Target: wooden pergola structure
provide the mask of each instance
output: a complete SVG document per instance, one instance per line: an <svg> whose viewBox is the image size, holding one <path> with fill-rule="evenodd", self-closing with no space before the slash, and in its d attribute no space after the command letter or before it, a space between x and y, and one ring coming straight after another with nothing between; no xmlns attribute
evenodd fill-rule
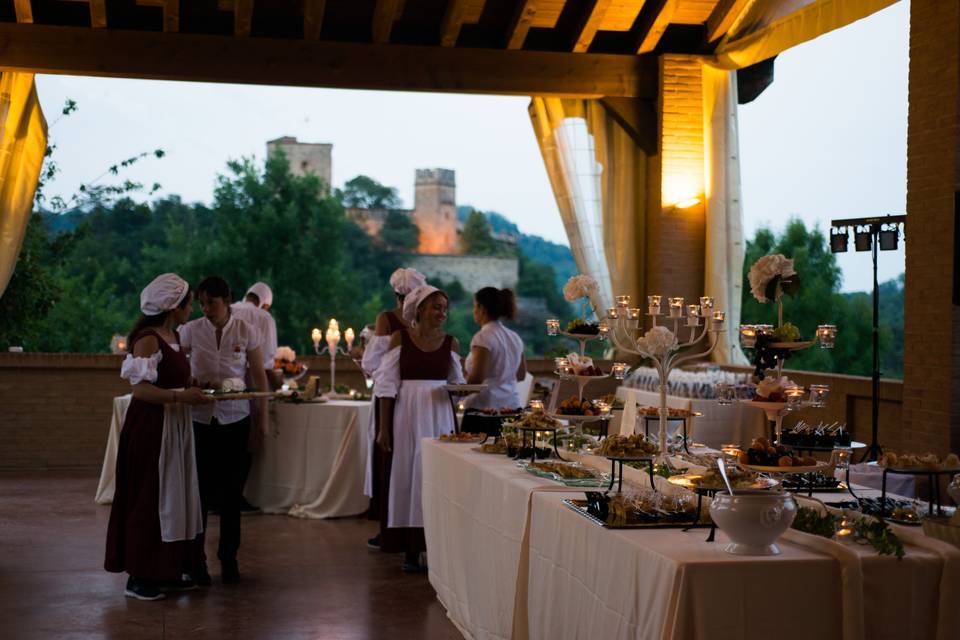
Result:
<svg viewBox="0 0 960 640"><path fill-rule="evenodd" d="M749 1L745 0L10 0L0 4L0 64L3 68L78 75L350 88L634 98L654 98L657 93L657 55L665 52L709 55Z"/></svg>

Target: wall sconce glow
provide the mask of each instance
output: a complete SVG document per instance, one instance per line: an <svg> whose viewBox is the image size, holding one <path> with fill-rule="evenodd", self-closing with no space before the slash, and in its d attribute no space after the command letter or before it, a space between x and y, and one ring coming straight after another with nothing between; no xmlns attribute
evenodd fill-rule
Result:
<svg viewBox="0 0 960 640"><path fill-rule="evenodd" d="M675 209L680 210L687 209L697 205L701 202L700 198L696 197L692 197L681 201L676 203L674 206Z"/></svg>

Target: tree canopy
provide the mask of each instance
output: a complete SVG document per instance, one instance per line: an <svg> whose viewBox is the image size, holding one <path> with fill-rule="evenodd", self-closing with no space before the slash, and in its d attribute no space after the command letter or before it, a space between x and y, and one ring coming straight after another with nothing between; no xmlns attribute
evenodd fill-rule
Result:
<svg viewBox="0 0 960 640"><path fill-rule="evenodd" d="M345 183L343 189L337 189L335 195L345 208L390 209L398 209L402 207L402 202L399 197L396 188L383 185L374 179L364 175L359 175Z"/></svg>

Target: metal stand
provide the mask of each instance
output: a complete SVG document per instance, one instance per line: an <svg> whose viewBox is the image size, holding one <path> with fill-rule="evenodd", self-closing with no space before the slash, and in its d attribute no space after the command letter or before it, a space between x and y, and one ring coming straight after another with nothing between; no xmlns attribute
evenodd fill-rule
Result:
<svg viewBox="0 0 960 640"><path fill-rule="evenodd" d="M534 432L531 448L531 460L536 461L536 436L535 432L540 431L547 431L552 432L552 443L554 455L561 461L566 461L560 454L558 449L557 436L558 427L549 428L541 427L517 427L522 433L521 448L516 459L522 459L520 453L526 448L527 438L527 433Z"/></svg>
<svg viewBox="0 0 960 640"><path fill-rule="evenodd" d="M654 457L626 457L606 456L611 462L611 478L608 490L612 490L614 483L617 482L617 492L622 492L623 468L624 462L643 462L647 464L649 477L652 490L657 491L654 478ZM615 472L619 464L619 475Z"/></svg>
<svg viewBox="0 0 960 640"><path fill-rule="evenodd" d="M931 518L934 514L934 505L936 505L937 516L943 516L941 501L939 476L944 475L952 475L957 473L957 469L947 470L920 469L916 470L905 470L884 468L882 476L881 503L879 518L884 519L885 515L886 499L886 491L887 477L888 473L919 476L927 476L930 484L930 499L928 502L929 509L928 513Z"/></svg>

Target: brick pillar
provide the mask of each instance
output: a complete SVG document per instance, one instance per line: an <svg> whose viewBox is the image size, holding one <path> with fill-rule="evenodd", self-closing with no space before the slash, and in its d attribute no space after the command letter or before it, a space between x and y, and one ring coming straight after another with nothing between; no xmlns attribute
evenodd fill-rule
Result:
<svg viewBox="0 0 960 640"><path fill-rule="evenodd" d="M906 275L905 291L903 447L913 451L960 452L960 309L952 298L955 269L955 194L960 188L960 31L960 2L939 0L911 0L907 184Z"/></svg>
<svg viewBox="0 0 960 640"><path fill-rule="evenodd" d="M690 302L702 295L704 290L705 227L704 188L704 141L701 61L697 56L671 54L660 57L660 84L658 108L658 157L649 159L648 170L650 177L646 245L646 292L666 296L682 296ZM674 209L674 204L692 197L698 197L702 203L683 210ZM637 306L645 307L645 300Z"/></svg>

